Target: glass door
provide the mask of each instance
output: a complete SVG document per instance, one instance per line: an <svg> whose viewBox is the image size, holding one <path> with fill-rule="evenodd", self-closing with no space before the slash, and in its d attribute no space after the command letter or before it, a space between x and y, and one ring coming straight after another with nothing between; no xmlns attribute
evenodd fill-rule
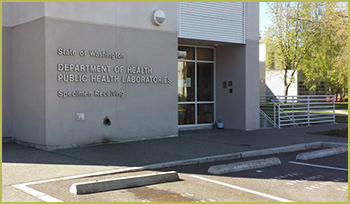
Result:
<svg viewBox="0 0 350 204"><path fill-rule="evenodd" d="M183 46L179 46L178 53L178 122L179 126L192 126L209 125L214 123L215 106L214 77L214 49L212 48L197 47Z"/></svg>

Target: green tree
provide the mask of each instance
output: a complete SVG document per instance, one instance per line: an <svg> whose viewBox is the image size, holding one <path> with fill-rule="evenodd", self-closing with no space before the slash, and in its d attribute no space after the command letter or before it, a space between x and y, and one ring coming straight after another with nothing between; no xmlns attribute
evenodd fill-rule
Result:
<svg viewBox="0 0 350 204"><path fill-rule="evenodd" d="M309 51L315 42L316 37L318 34L317 30L313 28L312 21L314 18L318 18L318 15L312 15L317 12L317 7L318 3L302 2L272 2L267 4L270 10L272 23L266 32L265 39L267 50L267 69L278 69L283 70L284 94L288 95L289 88L295 79L295 74L298 69L300 69L302 61Z"/></svg>
<svg viewBox="0 0 350 204"><path fill-rule="evenodd" d="M295 78L295 74L297 70L302 70L306 78L305 85L314 90L318 83L322 81L327 82L327 86L342 86L347 83L347 22L344 21L345 13L347 17L347 4L336 2L272 2L267 4L269 8L270 18L272 23L265 34L264 39L267 49L267 68L283 70L284 94L288 96L288 90Z"/></svg>
<svg viewBox="0 0 350 204"><path fill-rule="evenodd" d="M321 13L317 29L319 29L320 34L316 43L305 58L302 70L306 78L305 83L311 90L314 90L320 82L325 83L328 88L329 93L340 92L343 88L347 87L348 77L348 33L347 15L348 11L347 3L333 2L322 3L320 9Z"/></svg>

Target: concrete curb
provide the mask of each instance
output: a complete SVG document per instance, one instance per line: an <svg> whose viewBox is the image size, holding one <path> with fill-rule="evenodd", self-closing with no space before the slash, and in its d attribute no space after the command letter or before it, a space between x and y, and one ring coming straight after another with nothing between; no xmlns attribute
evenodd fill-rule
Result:
<svg viewBox="0 0 350 204"><path fill-rule="evenodd" d="M76 178L81 178L99 176L116 174L123 173L140 171L147 170L159 169L163 168L190 165L220 161L230 160L244 158L274 154L283 153L293 152L303 150L312 149L316 149L322 147L335 146L333 147L346 146L347 148L347 144L343 143L327 142L323 142L319 141L317 142L305 143L293 145L272 148L242 152L204 157L182 160L146 165L137 167L131 167L122 169L118 169L82 175L76 176L72 176L64 177L63 180L66 180Z"/></svg>
<svg viewBox="0 0 350 204"><path fill-rule="evenodd" d="M179 179L177 172L173 171L169 171L171 172L166 172L151 174L134 176L130 177L117 178L104 180L79 183L72 184L70 188L70 192L76 194L83 194L99 192L126 188L142 186L154 184L174 181L178 181Z"/></svg>
<svg viewBox="0 0 350 204"><path fill-rule="evenodd" d="M212 166L208 169L208 173L214 174L217 175L228 173L237 172L241 171L254 169L267 167L272 166L281 165L281 162L279 158L273 157L274 158L270 158L255 160L247 161L234 163L219 165Z"/></svg>
<svg viewBox="0 0 350 204"><path fill-rule="evenodd" d="M292 152L310 149L316 149L321 147L323 143L321 142L315 142L311 143L306 143L294 145L285 146L273 148L270 148L261 150L249 151L240 153L242 154L241 158L253 157L258 156L270 155L275 154Z"/></svg>
<svg viewBox="0 0 350 204"><path fill-rule="evenodd" d="M329 149L319 150L310 152L300 153L296 156L296 160L307 160L324 157L329 156L330 156L343 153L348 152L348 148L344 146L339 146L341 147L337 147Z"/></svg>
<svg viewBox="0 0 350 204"><path fill-rule="evenodd" d="M214 162L218 161L222 161L236 159L253 157L258 156L262 156L275 154L293 152L303 150L311 149L315 149L319 148L323 146L323 142L314 142L310 143L305 143L294 145L285 146L265 149L259 150L240 152L229 154L218 155L198 158L183 160L168 162L161 163L157 164L146 165L142 167L144 169L142 170L151 169L156 169L163 168L180 166L197 164Z"/></svg>
<svg viewBox="0 0 350 204"><path fill-rule="evenodd" d="M323 142L322 145L324 147L330 147L330 148L343 146L347 147L349 145L345 143L328 142Z"/></svg>

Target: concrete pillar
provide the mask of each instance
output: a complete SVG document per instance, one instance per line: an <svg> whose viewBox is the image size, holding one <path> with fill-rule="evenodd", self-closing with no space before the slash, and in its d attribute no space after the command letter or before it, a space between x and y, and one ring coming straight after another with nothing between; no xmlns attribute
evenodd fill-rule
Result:
<svg viewBox="0 0 350 204"><path fill-rule="evenodd" d="M259 128L259 46L258 18L259 4L257 3L252 3L246 2L246 43L241 45L239 44L226 44L218 47L216 51L216 89L217 119L223 121L226 129L242 129L246 130L257 129ZM227 88L223 87L223 82L227 82ZM230 81L232 81L232 86L228 86Z"/></svg>

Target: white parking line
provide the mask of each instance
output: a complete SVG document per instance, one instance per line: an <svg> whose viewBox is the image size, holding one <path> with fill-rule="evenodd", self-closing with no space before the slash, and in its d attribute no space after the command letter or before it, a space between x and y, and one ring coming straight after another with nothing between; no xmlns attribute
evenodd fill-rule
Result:
<svg viewBox="0 0 350 204"><path fill-rule="evenodd" d="M348 171L348 169L335 167L331 167L327 166L319 165L304 163L299 162L289 161L289 163L300 165L315 167L322 168L337 170L344 171Z"/></svg>
<svg viewBox="0 0 350 204"><path fill-rule="evenodd" d="M111 174L127 172L132 171L142 170L144 168L142 167L132 167L128 168L99 172L94 173L77 175L73 176L69 176L60 178L43 180L14 185L12 186L26 193L46 202L65 202L63 201L58 199L51 196L45 194L32 188L28 187L28 185L32 185L45 183L63 180L67 180L96 176L101 176Z"/></svg>
<svg viewBox="0 0 350 204"><path fill-rule="evenodd" d="M12 186L20 190L37 198L46 202L63 202L63 201L53 197L45 194L41 192L31 188L23 184L18 184L20 185L14 185Z"/></svg>
<svg viewBox="0 0 350 204"><path fill-rule="evenodd" d="M205 178L200 176L194 175L189 175L192 177L202 180L214 183L225 186L231 188L243 191L254 194L264 197L268 198L282 202L295 202L285 199L281 198L271 195L263 193L248 189L233 185L217 181Z"/></svg>

